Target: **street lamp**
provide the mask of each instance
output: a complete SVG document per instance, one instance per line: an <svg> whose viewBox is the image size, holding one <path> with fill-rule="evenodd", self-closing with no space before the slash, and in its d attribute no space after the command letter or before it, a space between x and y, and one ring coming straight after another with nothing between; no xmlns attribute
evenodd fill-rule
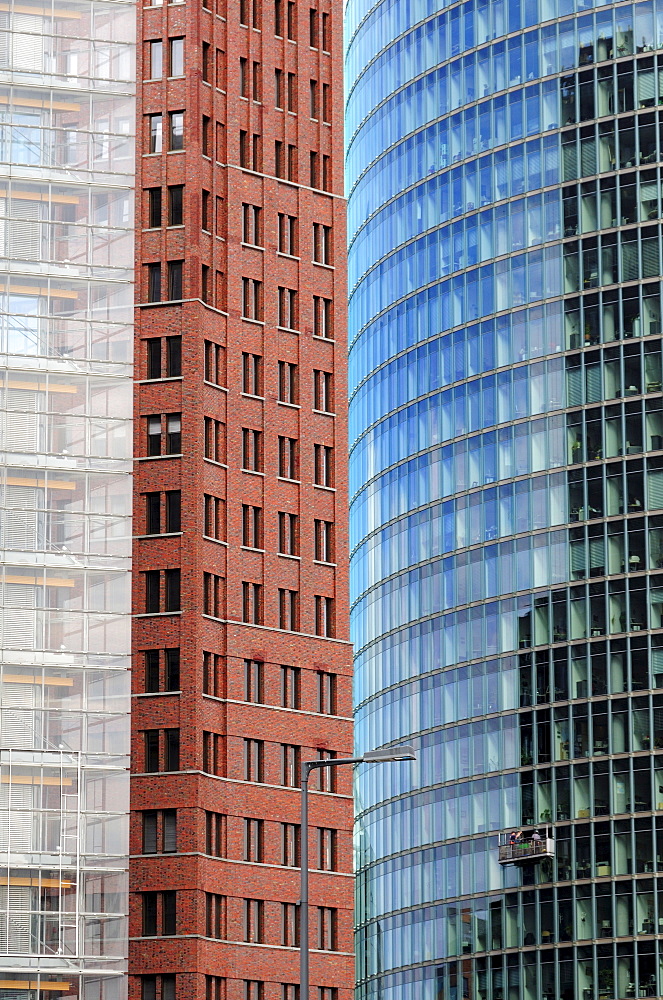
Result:
<svg viewBox="0 0 663 1000"><path fill-rule="evenodd" d="M416 759L416 754L412 746L402 745L369 751L359 757L315 760L301 762L301 855L300 859L301 871L300 908L299 918L300 946L300 1000L309 1000L309 901L308 897L309 883L308 852L308 781L311 771L318 768L365 763L377 763Z"/></svg>

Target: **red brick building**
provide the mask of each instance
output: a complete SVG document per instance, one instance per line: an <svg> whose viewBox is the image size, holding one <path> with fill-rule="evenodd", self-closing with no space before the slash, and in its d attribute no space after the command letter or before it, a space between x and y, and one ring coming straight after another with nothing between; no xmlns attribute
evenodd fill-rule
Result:
<svg viewBox="0 0 663 1000"><path fill-rule="evenodd" d="M133 755L131 844L130 999L140 1000L296 1000L298 979L299 809L298 773L300 760L351 752L351 652L348 640L345 351L345 205L342 194L342 6L340 0L189 0L139 10L136 339ZM349 1000L352 983L351 775L347 769L329 770L311 805L311 1000Z"/></svg>

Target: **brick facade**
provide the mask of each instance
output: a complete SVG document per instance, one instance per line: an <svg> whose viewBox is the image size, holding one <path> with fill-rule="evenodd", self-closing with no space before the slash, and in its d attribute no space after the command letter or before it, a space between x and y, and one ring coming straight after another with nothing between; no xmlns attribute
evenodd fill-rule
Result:
<svg viewBox="0 0 663 1000"><path fill-rule="evenodd" d="M322 752L351 753L351 648L348 641L346 416L345 205L342 195L342 6L340 0L212 0L187 2L139 10L138 105L134 566L134 646L129 1000L295 1000L283 985L298 983L298 950L288 938L288 904L299 900L299 875L289 826L299 823L299 791L286 785L297 762ZM311 1000L350 1000L352 982L351 773L338 768L335 789L311 796ZM320 949L319 925L335 922L336 938ZM316 828L337 831L329 841Z"/></svg>

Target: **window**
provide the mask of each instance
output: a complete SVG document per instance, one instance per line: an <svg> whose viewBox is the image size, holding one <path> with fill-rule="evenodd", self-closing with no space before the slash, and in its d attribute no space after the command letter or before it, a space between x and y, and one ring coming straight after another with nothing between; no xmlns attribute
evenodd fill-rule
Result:
<svg viewBox="0 0 663 1000"><path fill-rule="evenodd" d="M263 900L251 899L244 899L243 912L243 940L250 943L263 943L264 939L264 904Z"/></svg>
<svg viewBox="0 0 663 1000"><path fill-rule="evenodd" d="M164 649L164 662L165 690L170 691L176 691L180 689L180 648L178 647Z"/></svg>
<svg viewBox="0 0 663 1000"><path fill-rule="evenodd" d="M183 295L183 287L182 283L183 273L183 260L168 261L168 299L172 301L181 300Z"/></svg>
<svg viewBox="0 0 663 1000"><path fill-rule="evenodd" d="M177 851L177 813L175 809L143 811L141 815L142 821L142 846L144 854L172 853Z"/></svg>
<svg viewBox="0 0 663 1000"><path fill-rule="evenodd" d="M176 892L172 890L160 892L142 892L142 931L144 936L154 936L158 935L159 909L161 912L161 934L167 936L176 934Z"/></svg>
<svg viewBox="0 0 663 1000"><path fill-rule="evenodd" d="M201 267L201 298L204 303L209 304L211 300L211 288L210 269L209 265L202 264Z"/></svg>
<svg viewBox="0 0 663 1000"><path fill-rule="evenodd" d="M333 951L337 950L337 909L329 907L317 907L318 922L317 947L320 950Z"/></svg>
<svg viewBox="0 0 663 1000"><path fill-rule="evenodd" d="M219 618L225 618L225 599L224 578L216 574L210 573L203 573L203 613L212 617Z"/></svg>
<svg viewBox="0 0 663 1000"><path fill-rule="evenodd" d="M309 14L309 44L311 48L318 48L318 13L316 9L310 7Z"/></svg>
<svg viewBox="0 0 663 1000"><path fill-rule="evenodd" d="M161 587L160 574L159 570L145 571L145 614L160 613L160 591Z"/></svg>
<svg viewBox="0 0 663 1000"><path fill-rule="evenodd" d="M239 62L239 92L241 98L248 98L248 80L247 67L248 61L246 57L240 57Z"/></svg>
<svg viewBox="0 0 663 1000"><path fill-rule="evenodd" d="M169 77L179 77L184 75L184 37L170 38L170 67Z"/></svg>
<svg viewBox="0 0 663 1000"><path fill-rule="evenodd" d="M293 903L281 903L281 945L287 947L299 947L299 917L298 906Z"/></svg>
<svg viewBox="0 0 663 1000"><path fill-rule="evenodd" d="M175 1000L176 994L176 976L172 974L157 976L158 975L145 976L141 976L141 1000Z"/></svg>
<svg viewBox="0 0 663 1000"><path fill-rule="evenodd" d="M205 977L205 1000L225 1000L226 992L226 981L224 977L207 975Z"/></svg>
<svg viewBox="0 0 663 1000"><path fill-rule="evenodd" d="M202 44L202 79L204 83L210 83L211 69L211 46L209 42L203 41Z"/></svg>
<svg viewBox="0 0 663 1000"><path fill-rule="evenodd" d="M213 495L204 494L204 535L210 538L223 541L226 535L225 520L225 501Z"/></svg>
<svg viewBox="0 0 663 1000"><path fill-rule="evenodd" d="M314 519L314 559L318 561L332 563L334 562L334 526L333 522L318 519Z"/></svg>
<svg viewBox="0 0 663 1000"><path fill-rule="evenodd" d="M298 368L297 364L283 361L278 361L278 401L294 405L298 404Z"/></svg>
<svg viewBox="0 0 663 1000"><path fill-rule="evenodd" d="M310 79L310 95L309 110L311 119L318 119L318 80Z"/></svg>
<svg viewBox="0 0 663 1000"><path fill-rule="evenodd" d="M278 326L289 329L297 329L297 291L279 285L278 292Z"/></svg>
<svg viewBox="0 0 663 1000"><path fill-rule="evenodd" d="M244 780L255 782L264 782L264 744L262 740L244 739Z"/></svg>
<svg viewBox="0 0 663 1000"><path fill-rule="evenodd" d="M206 381L216 385L225 385L225 349L220 345L207 340L204 343L205 360L204 367L204 377Z"/></svg>
<svg viewBox="0 0 663 1000"><path fill-rule="evenodd" d="M293 144L288 144L287 149L287 179L296 183L298 174L297 165L297 147Z"/></svg>
<svg viewBox="0 0 663 1000"><path fill-rule="evenodd" d="M167 491L165 495L165 533L179 532L181 528L181 491ZM149 493L144 495L146 510L146 534L151 535L161 533L161 493Z"/></svg>
<svg viewBox="0 0 663 1000"><path fill-rule="evenodd" d="M322 155L322 189L329 192L331 189L332 178L331 169L331 157L328 155Z"/></svg>
<svg viewBox="0 0 663 1000"><path fill-rule="evenodd" d="M220 654L203 651L203 693L218 697L222 697L225 687L225 658Z"/></svg>
<svg viewBox="0 0 663 1000"><path fill-rule="evenodd" d="M333 766L317 767L317 785L318 791L333 793L336 789L336 770ZM330 760L335 759L337 755L335 751L321 750L316 751L316 759L321 760Z"/></svg>
<svg viewBox="0 0 663 1000"><path fill-rule="evenodd" d="M322 714L337 715L336 698L337 680L336 675L323 671L317 671L316 675L317 695L317 711Z"/></svg>
<svg viewBox="0 0 663 1000"><path fill-rule="evenodd" d="M262 446L262 432L252 428L242 428L242 469L249 471L262 472L263 463Z"/></svg>
<svg viewBox="0 0 663 1000"><path fill-rule="evenodd" d="M264 1000L264 985L262 981L244 981L244 993L243 1000Z"/></svg>
<svg viewBox="0 0 663 1000"><path fill-rule="evenodd" d="M203 189L201 193L201 227L204 231L211 232L211 195L209 191Z"/></svg>
<svg viewBox="0 0 663 1000"><path fill-rule="evenodd" d="M287 665L281 665L281 704L283 708L298 709L301 707L301 673L299 667Z"/></svg>
<svg viewBox="0 0 663 1000"><path fill-rule="evenodd" d="M275 108L282 110L283 108L283 70L279 68L275 68Z"/></svg>
<svg viewBox="0 0 663 1000"><path fill-rule="evenodd" d="M225 857L226 823L226 816L217 812L205 811L205 853L215 857Z"/></svg>
<svg viewBox="0 0 663 1000"><path fill-rule="evenodd" d="M225 938L225 924L226 902L225 897L220 894L212 893L206 893L206 909L205 934L207 937L219 939Z"/></svg>
<svg viewBox="0 0 663 1000"><path fill-rule="evenodd" d="M157 302L161 301L161 263L152 263L147 265L147 298L148 302Z"/></svg>
<svg viewBox="0 0 663 1000"><path fill-rule="evenodd" d="M263 820L259 819L245 818L243 822L244 829L243 834L243 861L263 863L263 831L264 825Z"/></svg>
<svg viewBox="0 0 663 1000"><path fill-rule="evenodd" d="M321 986L319 990L318 1000L338 1000L338 991L337 987Z"/></svg>
<svg viewBox="0 0 663 1000"><path fill-rule="evenodd" d="M164 657L163 688L161 684L161 651L157 649L144 650L145 692L156 692L161 690L172 691L179 690L180 678L180 651L177 647L164 649Z"/></svg>
<svg viewBox="0 0 663 1000"><path fill-rule="evenodd" d="M293 256L297 255L297 220L295 216L279 213L278 216L278 252Z"/></svg>
<svg viewBox="0 0 663 1000"><path fill-rule="evenodd" d="M249 548L263 549L262 528L262 509L257 506L242 504L242 545Z"/></svg>
<svg viewBox="0 0 663 1000"><path fill-rule="evenodd" d="M330 14L326 12L322 12L322 48L324 52L328 53L331 51Z"/></svg>
<svg viewBox="0 0 663 1000"><path fill-rule="evenodd" d="M253 61L252 66L252 101L259 103L262 101L261 70L261 65L258 61Z"/></svg>
<svg viewBox="0 0 663 1000"><path fill-rule="evenodd" d="M283 630L294 631L299 631L299 595L297 591L281 588L279 588L279 628Z"/></svg>
<svg viewBox="0 0 663 1000"><path fill-rule="evenodd" d="M262 356L245 352L242 355L242 391L249 395L262 396Z"/></svg>
<svg viewBox="0 0 663 1000"><path fill-rule="evenodd" d="M212 131L211 126L211 120L209 116L203 114L202 118L201 137L201 151L203 156L207 157L211 157L211 135Z"/></svg>
<svg viewBox="0 0 663 1000"><path fill-rule="evenodd" d="M262 624L263 618L262 595L262 585L257 583L249 582L242 582L242 619L244 623L253 624Z"/></svg>
<svg viewBox="0 0 663 1000"><path fill-rule="evenodd" d="M181 336L165 337L165 345L162 338L151 338L146 341L146 373L147 379L157 379L181 376ZM165 358L165 369L163 364Z"/></svg>
<svg viewBox="0 0 663 1000"><path fill-rule="evenodd" d="M244 203L242 206L242 242L253 245L262 246L261 233L261 208L251 204Z"/></svg>
<svg viewBox="0 0 663 1000"><path fill-rule="evenodd" d="M180 767L180 729L165 729L165 771L178 771Z"/></svg>
<svg viewBox="0 0 663 1000"><path fill-rule="evenodd" d="M152 114L147 116L149 127L149 143L148 147L150 153L161 153L163 146L163 118L162 114Z"/></svg>
<svg viewBox="0 0 663 1000"><path fill-rule="evenodd" d="M333 447L315 443L314 448L314 484L326 487L333 487L334 482L333 469Z"/></svg>
<svg viewBox="0 0 663 1000"><path fill-rule="evenodd" d="M274 7L274 32L276 36L283 36L283 18L284 0L275 0Z"/></svg>
<svg viewBox="0 0 663 1000"><path fill-rule="evenodd" d="M301 748L295 745L285 744L281 746L281 784L288 787L299 787L300 779Z"/></svg>
<svg viewBox="0 0 663 1000"><path fill-rule="evenodd" d="M291 41L296 41L296 13L294 0L287 0L286 16L287 20L287 39Z"/></svg>
<svg viewBox="0 0 663 1000"><path fill-rule="evenodd" d="M242 277L242 314L243 318L260 321L263 319L262 308L262 281L252 278Z"/></svg>
<svg viewBox="0 0 663 1000"><path fill-rule="evenodd" d="M160 228L162 219L162 191L161 187L157 187L147 189L148 197L148 228Z"/></svg>
<svg viewBox="0 0 663 1000"><path fill-rule="evenodd" d="M182 150L184 147L184 111L176 111L170 113L170 151Z"/></svg>
<svg viewBox="0 0 663 1000"><path fill-rule="evenodd" d="M249 0L240 0L239 22L243 26L248 26L248 14Z"/></svg>
<svg viewBox="0 0 663 1000"><path fill-rule="evenodd" d="M325 412L333 412L333 374L322 370L313 370L314 405L314 409Z"/></svg>
<svg viewBox="0 0 663 1000"><path fill-rule="evenodd" d="M317 152L311 150L309 158L309 183L311 187L316 188L319 186L319 156Z"/></svg>
<svg viewBox="0 0 663 1000"><path fill-rule="evenodd" d="M142 934L145 936L156 936L158 924L157 921L158 892L142 892Z"/></svg>
<svg viewBox="0 0 663 1000"><path fill-rule="evenodd" d="M287 110L292 113L296 113L297 109L297 93L296 74L288 71L287 78Z"/></svg>
<svg viewBox="0 0 663 1000"><path fill-rule="evenodd" d="M334 600L332 597L320 596L315 596L315 627L316 635L327 637L335 637L334 607Z"/></svg>
<svg viewBox="0 0 663 1000"><path fill-rule="evenodd" d="M285 178L285 146L282 140L275 140L275 147L274 168L276 177L281 178Z"/></svg>
<svg viewBox="0 0 663 1000"><path fill-rule="evenodd" d="M169 211L168 222L169 226L179 226L183 225L183 195L184 185L172 185L168 187Z"/></svg>
<svg viewBox="0 0 663 1000"><path fill-rule="evenodd" d="M147 379L160 379L162 367L161 360L161 338L152 338L146 342L147 364Z"/></svg>
<svg viewBox="0 0 663 1000"><path fill-rule="evenodd" d="M301 829L299 824L281 823L281 865L291 867L299 867L300 863Z"/></svg>
<svg viewBox="0 0 663 1000"><path fill-rule="evenodd" d="M144 735L145 772L152 773L159 771L159 730L145 730Z"/></svg>
<svg viewBox="0 0 663 1000"><path fill-rule="evenodd" d="M180 532L181 528L181 491L177 490L175 491L167 491L165 495L165 529L166 533L173 533Z"/></svg>
<svg viewBox="0 0 663 1000"><path fill-rule="evenodd" d="M225 52L222 50L217 48L215 57L216 61L216 74L215 84L217 89L221 90L225 90L225 67L226 69Z"/></svg>
<svg viewBox="0 0 663 1000"><path fill-rule="evenodd" d="M204 731L202 749L203 747L202 768L204 773L222 777L224 773L223 744L222 736L216 732Z"/></svg>
<svg viewBox="0 0 663 1000"><path fill-rule="evenodd" d="M281 1000L299 1000L300 996L300 989L299 984L281 984Z"/></svg>
<svg viewBox="0 0 663 1000"><path fill-rule="evenodd" d="M247 168L257 172L261 170L262 153L261 138L259 134L253 134L252 137L250 153L250 162Z"/></svg>
<svg viewBox="0 0 663 1000"><path fill-rule="evenodd" d="M317 865L318 869L326 871L333 871L337 870L337 861L336 857L337 849L337 830L326 828L317 828Z"/></svg>
<svg viewBox="0 0 663 1000"><path fill-rule="evenodd" d="M297 440L290 437L278 436L278 475L282 478L294 480L298 480L298 444Z"/></svg>
<svg viewBox="0 0 663 1000"><path fill-rule="evenodd" d="M245 130L240 130L239 137L239 151L240 167L247 169L249 169L250 160L249 149L249 141L248 132Z"/></svg>
<svg viewBox="0 0 663 1000"><path fill-rule="evenodd" d="M212 461L222 464L225 462L225 423L210 417L204 417L204 457Z"/></svg>
<svg viewBox="0 0 663 1000"><path fill-rule="evenodd" d="M145 677L144 689L147 693L160 691L160 652L157 648L143 651L144 665L144 679Z"/></svg>
<svg viewBox="0 0 663 1000"><path fill-rule="evenodd" d="M318 223L313 223L313 258L314 262L326 265L331 265L332 261L332 227Z"/></svg>
<svg viewBox="0 0 663 1000"><path fill-rule="evenodd" d="M149 75L148 79L157 80L162 78L163 70L163 44L161 40L149 41Z"/></svg>
<svg viewBox="0 0 663 1000"><path fill-rule="evenodd" d="M298 516L294 514L286 512L278 512L279 542L279 553L282 554L295 556L299 554L299 543Z"/></svg>
<svg viewBox="0 0 663 1000"><path fill-rule="evenodd" d="M263 661L252 659L244 659L244 697L247 702L263 703Z"/></svg>
<svg viewBox="0 0 663 1000"><path fill-rule="evenodd" d="M322 118L324 123L329 124L331 123L331 88L329 84L325 83L324 82L322 90Z"/></svg>
<svg viewBox="0 0 663 1000"><path fill-rule="evenodd" d="M147 439L147 452L148 456L161 455L161 417L158 413L151 417L146 417Z"/></svg>
<svg viewBox="0 0 663 1000"><path fill-rule="evenodd" d="M249 27L249 16L251 17L250 26L257 30L260 30L260 9L259 0L240 0L240 25Z"/></svg>
<svg viewBox="0 0 663 1000"><path fill-rule="evenodd" d="M314 310L314 323L313 336L320 337L326 339L333 339L332 310L332 300L318 296L314 296L313 300Z"/></svg>

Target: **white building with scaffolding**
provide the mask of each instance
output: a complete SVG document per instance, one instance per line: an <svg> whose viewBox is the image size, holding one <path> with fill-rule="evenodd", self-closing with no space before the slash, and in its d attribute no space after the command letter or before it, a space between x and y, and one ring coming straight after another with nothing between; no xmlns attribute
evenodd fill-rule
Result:
<svg viewBox="0 0 663 1000"><path fill-rule="evenodd" d="M134 113L134 6L124 0L11 0L0 5L0 1000L120 1000L126 994L131 510Z"/></svg>

